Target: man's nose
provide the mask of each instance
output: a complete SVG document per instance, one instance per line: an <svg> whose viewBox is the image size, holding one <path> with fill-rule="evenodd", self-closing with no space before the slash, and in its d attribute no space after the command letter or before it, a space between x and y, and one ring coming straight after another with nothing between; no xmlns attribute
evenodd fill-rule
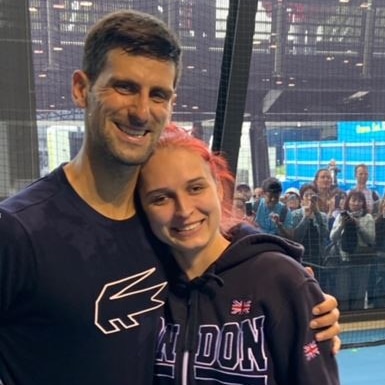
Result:
<svg viewBox="0 0 385 385"><path fill-rule="evenodd" d="M149 118L150 110L150 100L149 95L137 93L139 94L135 95L130 105L129 112L129 118L135 120L133 121L142 124L147 122Z"/></svg>

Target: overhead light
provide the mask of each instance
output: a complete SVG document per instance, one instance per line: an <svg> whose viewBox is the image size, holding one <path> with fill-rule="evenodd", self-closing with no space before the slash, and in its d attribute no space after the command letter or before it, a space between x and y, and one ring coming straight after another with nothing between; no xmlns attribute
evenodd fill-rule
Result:
<svg viewBox="0 0 385 385"><path fill-rule="evenodd" d="M90 1L81 1L80 4L80 6L86 7L90 7L94 4Z"/></svg>
<svg viewBox="0 0 385 385"><path fill-rule="evenodd" d="M365 91L358 91L354 93L347 98L350 100L357 99L361 99L368 94L369 94L369 91L367 90Z"/></svg>

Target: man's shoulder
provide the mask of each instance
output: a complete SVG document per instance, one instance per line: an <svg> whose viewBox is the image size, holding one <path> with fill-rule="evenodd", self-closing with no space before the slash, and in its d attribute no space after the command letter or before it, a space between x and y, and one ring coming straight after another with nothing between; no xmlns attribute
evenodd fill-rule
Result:
<svg viewBox="0 0 385 385"><path fill-rule="evenodd" d="M10 214L16 214L37 206L49 200L61 190L62 184L57 171L56 170L49 174L36 180L22 190L0 202L0 211L8 212Z"/></svg>

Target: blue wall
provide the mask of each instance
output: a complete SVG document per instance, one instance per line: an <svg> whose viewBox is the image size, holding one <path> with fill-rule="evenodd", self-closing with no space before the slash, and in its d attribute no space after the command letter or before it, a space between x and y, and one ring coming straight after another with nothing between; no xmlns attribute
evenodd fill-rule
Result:
<svg viewBox="0 0 385 385"><path fill-rule="evenodd" d="M382 195L385 189L385 122L340 122L337 124L338 132L338 140L329 141L289 142L284 142L284 160L286 168L286 179L284 186L293 186L297 187L306 182L307 183L312 181L317 170L321 168L327 168L331 159L335 160L340 171L338 175L339 186L344 189L350 189L355 183L354 170L356 165L364 163L368 166L369 174L368 186L375 189Z"/></svg>

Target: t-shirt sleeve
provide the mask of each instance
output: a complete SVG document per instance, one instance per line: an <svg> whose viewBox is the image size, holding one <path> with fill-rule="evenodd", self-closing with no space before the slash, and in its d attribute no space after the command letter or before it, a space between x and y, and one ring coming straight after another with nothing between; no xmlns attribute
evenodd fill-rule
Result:
<svg viewBox="0 0 385 385"><path fill-rule="evenodd" d="M5 211L0 210L0 320L5 317L6 313L12 308L15 301L21 301L32 288L35 274L35 265L33 255L33 248L28 236L23 227L16 218Z"/></svg>

